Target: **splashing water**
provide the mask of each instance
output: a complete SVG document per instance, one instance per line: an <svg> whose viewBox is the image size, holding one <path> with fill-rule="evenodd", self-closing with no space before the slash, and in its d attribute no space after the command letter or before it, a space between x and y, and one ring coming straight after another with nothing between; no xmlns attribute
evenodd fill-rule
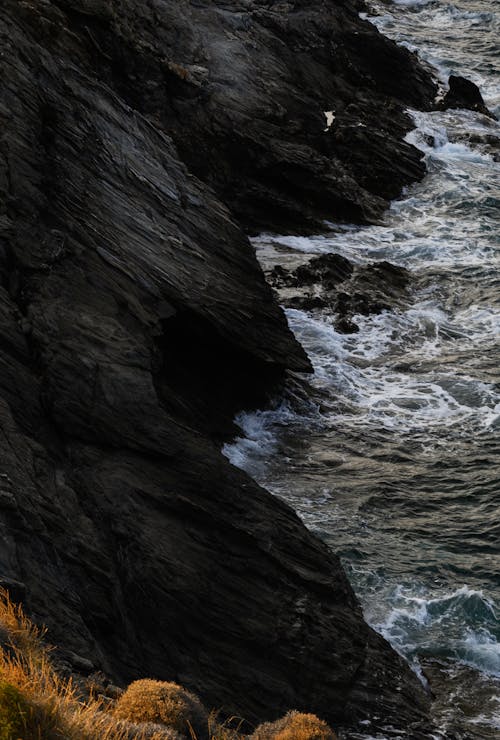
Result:
<svg viewBox="0 0 500 740"><path fill-rule="evenodd" d="M292 268L311 255L336 252L359 264L386 259L413 272L414 295L411 307L356 319L360 333L344 336L335 331L332 313L287 310L290 325L310 356L315 370L308 398L291 388L274 409L240 416L243 437L225 448L227 456L291 506L341 557L369 621L405 657L436 694L435 717L444 732L463 738L498 738L500 730L500 514L500 273L498 232L500 205L499 124L471 111L413 112L415 128L407 138L424 153L429 175L392 205L382 226L332 227L331 233L315 237L262 236L254 242L265 270L278 263ZM499 57L500 5L483 0L449 3L433 0L401 0L375 7L370 19L386 34L415 51L434 66L441 82L451 74L462 74L478 84L490 109L500 114Z"/></svg>

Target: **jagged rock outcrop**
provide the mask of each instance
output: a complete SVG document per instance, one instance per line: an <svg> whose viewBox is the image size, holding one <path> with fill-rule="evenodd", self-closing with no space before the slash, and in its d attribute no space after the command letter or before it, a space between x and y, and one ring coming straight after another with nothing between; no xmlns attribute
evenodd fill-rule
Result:
<svg viewBox="0 0 500 740"><path fill-rule="evenodd" d="M388 722L410 729L414 738L426 737L427 698L403 660L368 627L336 556L306 530L294 513L221 457L220 440L231 433L234 410L260 403L283 382L287 370L308 371L309 362L291 334L249 244L227 205L250 226L311 226L324 217L365 220L378 217L392 191L423 172L418 153L400 139L408 124L402 104L427 105L434 88L411 54L397 48L360 20L349 3L187 2L115 0L3 0L0 18L0 497L0 579L50 631L50 639L122 681L144 676L178 681L201 696L206 704L254 721L277 718L290 708L316 712L336 728L369 718L374 729ZM378 131L380 147L370 175L362 169L363 135L348 133L361 123ZM322 106L336 109L335 125L325 133Z"/></svg>
<svg viewBox="0 0 500 740"><path fill-rule="evenodd" d="M471 81L463 77L455 75L450 75L448 82L448 90L443 99L440 107L445 110L448 109L468 109L482 114L494 120L497 120L495 115L487 108L479 88Z"/></svg>
<svg viewBox="0 0 500 740"><path fill-rule="evenodd" d="M376 220L403 186L425 174L419 150L401 139L413 124L403 111L405 107L430 108L437 89L411 52L392 43L357 14L365 6L357 0L297 0L288 3L269 0L178 0L172 3L165 0L54 0L50 7L54 17L41 30L53 45L59 24L54 7L64 9L64 21L81 42L73 58L114 89L127 104L159 123L171 135L190 170L213 186L236 215L250 228L288 231L320 229L324 219L363 223ZM324 111L332 112L334 119L328 130Z"/></svg>

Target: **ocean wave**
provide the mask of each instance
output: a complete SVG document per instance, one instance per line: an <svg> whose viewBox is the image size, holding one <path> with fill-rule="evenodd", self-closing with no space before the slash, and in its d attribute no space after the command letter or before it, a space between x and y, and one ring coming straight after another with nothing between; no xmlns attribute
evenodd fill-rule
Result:
<svg viewBox="0 0 500 740"><path fill-rule="evenodd" d="M437 594L417 595L405 586L398 586L386 598L390 608L381 620L379 615L366 613L368 621L418 669L419 657L430 656L452 659L456 662L469 666L495 677L500 677L500 653L498 609L492 598L479 591L465 585L451 592Z"/></svg>

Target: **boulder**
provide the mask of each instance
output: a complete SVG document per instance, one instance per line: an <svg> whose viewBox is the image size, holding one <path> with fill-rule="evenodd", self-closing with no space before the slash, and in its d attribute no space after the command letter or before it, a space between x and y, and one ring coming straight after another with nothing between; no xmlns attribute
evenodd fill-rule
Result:
<svg viewBox="0 0 500 740"><path fill-rule="evenodd" d="M451 75L448 82L449 88L441 104L443 109L466 109L479 112L497 121L496 116L488 109L486 105L479 89L473 82L461 76Z"/></svg>

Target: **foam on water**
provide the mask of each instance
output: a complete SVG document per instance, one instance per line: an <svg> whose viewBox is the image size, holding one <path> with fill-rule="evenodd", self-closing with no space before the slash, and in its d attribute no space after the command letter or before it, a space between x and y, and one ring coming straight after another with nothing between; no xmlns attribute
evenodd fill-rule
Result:
<svg viewBox="0 0 500 740"><path fill-rule="evenodd" d="M238 414L235 420L242 432L242 436L237 438L234 442L226 444L223 448L223 452L233 465L244 469L251 474L258 478L264 472L268 463L280 448L280 430L285 430L299 423L310 427L320 419L318 408L314 403L303 403L299 412L293 408L291 400L286 399L277 404L276 408L269 410L258 410L254 412Z"/></svg>
<svg viewBox="0 0 500 740"><path fill-rule="evenodd" d="M392 608L378 621L377 614L367 611L366 615L374 628L382 634L404 655L418 662L419 658L430 655L434 657L447 658L489 673L493 676L500 677L500 645L498 641L498 616L495 603L481 591L462 586L451 593L416 595L410 590L398 585L388 597Z"/></svg>
<svg viewBox="0 0 500 740"><path fill-rule="evenodd" d="M384 224L354 229L337 229L330 234L316 237L307 237L264 235L254 240L258 252L264 260L290 249L309 254L336 252L359 263L388 259L394 263L420 270L428 267L489 266L494 255L494 245L491 240L491 231L497 229L497 219L500 208L500 169L490 153L458 141L449 141L450 129L457 136L474 134L487 136L491 131L490 121L482 123L477 115L470 112L426 113L411 111L417 127L407 137L408 141L423 151L429 173L424 182L409 189L405 198L394 202L386 216ZM497 199L496 208L490 217L483 213L479 221L475 214L483 205L481 199L487 193ZM457 215L466 216L459 230L456 224ZM443 170L447 175L444 183Z"/></svg>
<svg viewBox="0 0 500 740"><path fill-rule="evenodd" d="M263 235L253 241L265 270L278 263L292 267L314 255L335 252L360 265L383 259L409 268L414 274L414 297L410 308L355 318L360 333L345 336L334 330L335 317L327 311L286 311L290 326L310 356L314 369L307 400L291 386L274 408L238 417L243 436L225 447L225 454L297 510L307 524L339 552L369 620L410 663L424 682L431 660L434 689L440 688L435 711L445 737L450 727L460 738L493 738L500 723L500 626L498 621L500 553L499 499L500 483L500 277L498 226L500 207L500 167L495 160L494 139L500 140L500 127L492 120L469 111L411 112L416 127L407 137L427 161L428 175L392 204L383 224L361 227L331 225L331 233L313 237ZM494 49L500 34L497 6L482 0L452 4L433 0L397 0L393 7L381 6L380 15L369 19L399 42L412 45L437 67L444 83L449 73L463 74L479 84L489 106L500 110L500 90L492 72L500 68ZM358 737L371 738L367 726ZM389 727L386 737L399 736Z"/></svg>
<svg viewBox="0 0 500 740"><path fill-rule="evenodd" d="M463 373L459 368L449 371L432 366L430 372L419 371L418 365L425 359L439 360L441 354L457 343L461 350L483 348L488 341L494 342L500 333L500 312L473 306L458 315L458 320L451 320L447 313L431 301L425 301L400 314L385 312L377 316L355 316L361 331L355 335L338 334L329 318L312 316L305 312L293 309L287 311L289 324L311 358L315 372L311 384L320 390L326 388L336 402L333 410L320 412L313 404L306 413L300 412L301 424L306 425L316 412L324 427L331 426L341 417L355 425L371 424L390 429L398 429L400 434L414 434L418 429L426 430L429 426L462 424L463 434L489 427L500 416L500 393L494 386ZM225 447L226 453L233 463L245 467L245 461L254 455L264 459L277 448L276 436L281 429L298 420L297 411L284 402L277 409L243 415L237 419L246 436ZM412 372L396 370L403 360L406 368L412 367ZM388 356L389 362L384 362L384 356Z"/></svg>

